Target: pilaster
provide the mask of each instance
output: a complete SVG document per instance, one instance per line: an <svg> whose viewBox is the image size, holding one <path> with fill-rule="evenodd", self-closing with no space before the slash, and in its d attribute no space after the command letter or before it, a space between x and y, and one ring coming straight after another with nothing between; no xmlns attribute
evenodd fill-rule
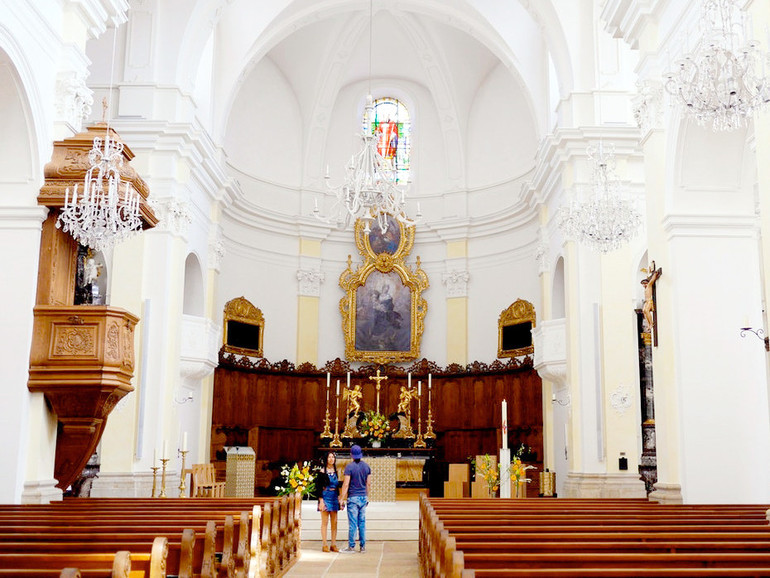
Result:
<svg viewBox="0 0 770 578"><path fill-rule="evenodd" d="M320 285L325 279L325 274L320 270L321 262L321 242L314 239L300 238L300 267L297 273L298 287L297 342L297 363L309 362L315 365L318 361L320 294Z"/></svg>
<svg viewBox="0 0 770 578"><path fill-rule="evenodd" d="M443 282L446 286L447 304L447 363L456 363L465 366L468 362L468 306L467 285L470 278L467 268L467 239L458 241L448 241L446 245L447 257L446 262L447 270L443 275Z"/></svg>

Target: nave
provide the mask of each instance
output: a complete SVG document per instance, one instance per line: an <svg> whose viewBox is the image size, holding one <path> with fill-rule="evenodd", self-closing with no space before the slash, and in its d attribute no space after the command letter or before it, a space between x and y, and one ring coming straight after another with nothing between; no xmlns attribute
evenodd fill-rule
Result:
<svg viewBox="0 0 770 578"><path fill-rule="evenodd" d="M480 578L502 576L658 577L667 576L770 576L770 529L767 505L661 505L642 499L471 499L419 498L419 540L412 540L407 529L394 539L378 540L376 522L365 553L322 553L312 515L312 504L295 495L278 499L202 498L180 499L82 498L44 505L0 506L0 576L79 578L112 578L330 576ZM398 507L397 503L371 503L373 519L386 520ZM346 542L346 529L342 523L337 537L340 544ZM404 519L391 518L389 525L404 529ZM393 530L385 523L379 531Z"/></svg>

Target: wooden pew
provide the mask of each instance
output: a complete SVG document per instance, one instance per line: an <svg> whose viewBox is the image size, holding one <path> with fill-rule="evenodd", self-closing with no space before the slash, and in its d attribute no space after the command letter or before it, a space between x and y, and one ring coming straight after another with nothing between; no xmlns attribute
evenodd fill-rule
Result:
<svg viewBox="0 0 770 578"><path fill-rule="evenodd" d="M185 526L191 526L201 534L205 534L205 518L213 515L221 518L223 509L239 508L248 505L253 509L251 514L240 512L237 517L226 517L220 531L217 546L211 546L208 554L203 554L199 545L193 546L194 564L211 567L216 547L221 547L223 557L222 566L226 575L267 575L259 565L264 540L262 535L264 511L259 505L268 500L213 499L202 498L198 500L87 499L69 500L56 504L41 506L0 506L0 541L46 542L57 536L59 544L82 538L120 547L120 542L144 543L161 533L180 533ZM272 500L271 508L279 512L276 536L282 537L283 541L272 545L271 551L285 554L274 563L274 572L283 571L299 551L300 498L296 497ZM252 532L248 532L248 523L250 515L254 520ZM208 571L212 576L217 572L214 567ZM252 567L251 562L252 556L257 563ZM51 550L60 551L55 545ZM291 505L292 514L287 513Z"/></svg>
<svg viewBox="0 0 770 578"><path fill-rule="evenodd" d="M423 496L420 501L420 563L422 576L458 576L472 568L476 576L764 576L770 575L770 530L766 519L766 506L664 506L627 501L587 501L561 500L430 500ZM463 554L463 568L452 565L457 553Z"/></svg>

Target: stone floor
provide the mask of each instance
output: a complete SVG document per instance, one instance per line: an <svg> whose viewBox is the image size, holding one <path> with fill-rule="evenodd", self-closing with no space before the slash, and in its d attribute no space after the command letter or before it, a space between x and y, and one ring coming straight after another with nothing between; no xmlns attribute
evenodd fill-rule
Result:
<svg viewBox="0 0 770 578"><path fill-rule="evenodd" d="M416 541L368 541L366 545L367 553L325 553L321 551L322 543L302 540L302 556L284 576L291 577L362 577L419 578L419 569L417 555L418 546ZM338 543L338 547L342 548L346 547L346 539Z"/></svg>

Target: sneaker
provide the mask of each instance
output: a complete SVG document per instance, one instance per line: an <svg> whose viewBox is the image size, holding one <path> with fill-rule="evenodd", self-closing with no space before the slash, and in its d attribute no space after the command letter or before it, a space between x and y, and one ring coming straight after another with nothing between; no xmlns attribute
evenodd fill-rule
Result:
<svg viewBox="0 0 770 578"><path fill-rule="evenodd" d="M360 553L366 553L366 550L365 546L361 546L360 549Z"/></svg>
<svg viewBox="0 0 770 578"><path fill-rule="evenodd" d="M343 553L350 553L355 552L355 548L352 548L348 546L341 551Z"/></svg>

